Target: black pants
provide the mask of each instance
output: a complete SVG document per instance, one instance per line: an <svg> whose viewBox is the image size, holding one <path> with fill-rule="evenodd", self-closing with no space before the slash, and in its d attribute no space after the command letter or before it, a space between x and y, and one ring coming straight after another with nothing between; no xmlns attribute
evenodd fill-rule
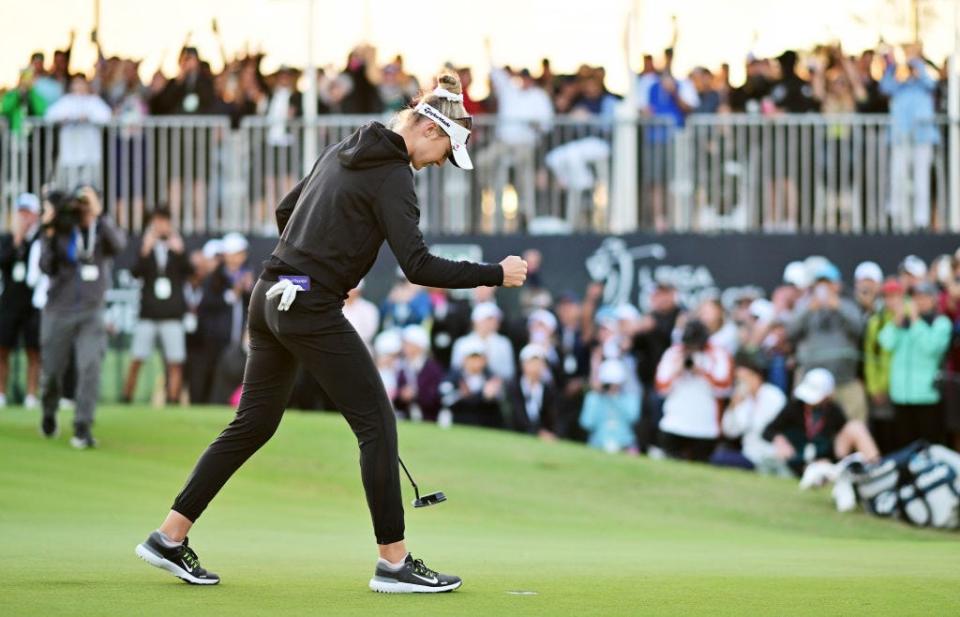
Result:
<svg viewBox="0 0 960 617"><path fill-rule="evenodd" d="M287 313L277 311L278 298L267 300L264 293L274 282L261 279L254 288L250 302L249 321L250 347L243 380L243 392L235 418L201 456L185 487L175 500L173 509L194 522L234 472L275 433L286 405L297 373L298 361L318 381L345 417L359 442L361 474L378 544L388 544L404 539L404 522L399 475L396 421L392 407L368 350L338 306L313 291L300 293Z"/></svg>
<svg viewBox="0 0 960 617"><path fill-rule="evenodd" d="M692 461L708 462L717 444L717 439L702 439L682 436L666 432L660 432L660 445L668 457Z"/></svg>
<svg viewBox="0 0 960 617"><path fill-rule="evenodd" d="M929 443L942 444L946 442L946 431L942 405L938 403L931 405L907 405L895 404L895 421L897 445L898 448L906 446L916 440L923 440Z"/></svg>

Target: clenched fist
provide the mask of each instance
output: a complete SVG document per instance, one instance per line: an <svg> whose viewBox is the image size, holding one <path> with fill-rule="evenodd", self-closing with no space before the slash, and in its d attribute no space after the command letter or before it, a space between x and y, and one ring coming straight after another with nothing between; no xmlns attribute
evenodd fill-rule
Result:
<svg viewBox="0 0 960 617"><path fill-rule="evenodd" d="M518 256L511 255L504 259L500 264L503 270L503 287L521 287L527 278L527 262Z"/></svg>

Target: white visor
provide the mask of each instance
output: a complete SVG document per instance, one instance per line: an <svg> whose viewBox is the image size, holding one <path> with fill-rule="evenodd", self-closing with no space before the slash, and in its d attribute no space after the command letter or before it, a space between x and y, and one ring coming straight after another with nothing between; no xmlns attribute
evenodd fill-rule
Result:
<svg viewBox="0 0 960 617"><path fill-rule="evenodd" d="M415 112L425 116L436 123L450 137L451 143L452 163L459 168L470 170L474 168L466 148L466 145L470 135L470 130L451 119L429 104L421 102L414 108Z"/></svg>

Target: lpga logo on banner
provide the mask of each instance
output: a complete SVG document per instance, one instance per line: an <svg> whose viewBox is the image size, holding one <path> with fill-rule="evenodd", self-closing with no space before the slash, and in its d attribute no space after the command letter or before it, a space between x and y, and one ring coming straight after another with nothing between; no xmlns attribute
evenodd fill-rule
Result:
<svg viewBox="0 0 960 617"><path fill-rule="evenodd" d="M667 257L666 248L660 244L648 244L628 248L625 241L620 238L606 238L601 245L585 262L591 280L604 283L603 304L615 306L629 302L647 311L649 293L659 283L668 283L678 290L681 301L688 306L695 306L702 296L716 294L715 281L708 268L701 265L684 265L650 264L649 261L661 261Z"/></svg>

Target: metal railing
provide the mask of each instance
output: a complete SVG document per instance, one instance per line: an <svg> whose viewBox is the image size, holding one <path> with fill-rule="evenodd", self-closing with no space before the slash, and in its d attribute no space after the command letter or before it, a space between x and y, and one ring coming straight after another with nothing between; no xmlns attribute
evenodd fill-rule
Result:
<svg viewBox="0 0 960 617"><path fill-rule="evenodd" d="M423 170L415 174L424 230L436 233L563 232L582 230L625 232L639 229L704 232L741 231L874 233L910 231L918 226L913 197L929 195L930 226L939 231L960 231L960 209L953 205L946 172L960 161L948 161L949 125L944 117L935 121L941 141L929 149L929 174L913 173L916 150L912 144L892 145L888 115L810 115L764 117L749 115L692 115L681 129L662 119L610 120L557 117L549 125L503 124L494 116L477 117L470 145L476 173L467 173L448 165ZM185 233L219 233L232 230L268 235L276 233L272 209L309 167L304 151L305 135L312 130L319 149L342 140L364 122L383 117L325 115L309 126L298 120L282 124L263 117L245 117L235 129L227 117L148 117L134 124L114 121L81 138L69 132L78 125L56 125L28 118L16 133L0 121L0 216L8 224L17 194L50 185L68 189L85 180L103 190L106 207L125 229L140 231L147 211L161 202L168 205Z"/></svg>

